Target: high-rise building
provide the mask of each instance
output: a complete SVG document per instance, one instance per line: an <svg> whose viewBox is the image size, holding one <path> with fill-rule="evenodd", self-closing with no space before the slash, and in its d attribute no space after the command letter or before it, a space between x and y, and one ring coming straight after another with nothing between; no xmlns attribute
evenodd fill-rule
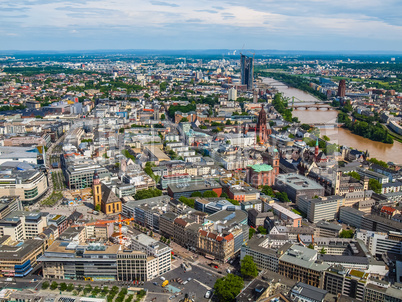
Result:
<svg viewBox="0 0 402 302"><path fill-rule="evenodd" d="M234 88L230 88L228 91L228 99L229 101L233 100L231 101L236 101L237 99L237 90Z"/></svg>
<svg viewBox="0 0 402 302"><path fill-rule="evenodd" d="M338 88L338 92L337 96L342 98L345 97L346 93L346 82L343 78L342 80L340 80Z"/></svg>
<svg viewBox="0 0 402 302"><path fill-rule="evenodd" d="M241 81L242 85L247 85L247 89L252 89L253 87L253 70L254 72L253 65L253 58L245 56L246 55L241 54Z"/></svg>
<svg viewBox="0 0 402 302"><path fill-rule="evenodd" d="M257 103L258 101L258 95L259 91L258 89L254 89L253 94L253 103Z"/></svg>

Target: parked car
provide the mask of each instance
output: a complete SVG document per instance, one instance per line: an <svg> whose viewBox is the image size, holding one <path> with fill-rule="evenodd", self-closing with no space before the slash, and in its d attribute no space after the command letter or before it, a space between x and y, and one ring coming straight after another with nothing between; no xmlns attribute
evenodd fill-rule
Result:
<svg viewBox="0 0 402 302"><path fill-rule="evenodd" d="M157 286L159 284L157 282L153 282L153 284Z"/></svg>
<svg viewBox="0 0 402 302"><path fill-rule="evenodd" d="M209 299L211 296L212 292L209 290L205 293L204 297L207 299Z"/></svg>

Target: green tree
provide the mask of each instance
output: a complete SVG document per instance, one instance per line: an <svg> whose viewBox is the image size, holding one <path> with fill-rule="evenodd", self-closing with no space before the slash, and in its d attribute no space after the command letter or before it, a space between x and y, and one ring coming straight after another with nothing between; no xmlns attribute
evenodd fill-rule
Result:
<svg viewBox="0 0 402 302"><path fill-rule="evenodd" d="M47 290L45 289L49 288L50 285L48 281L44 281L46 282L43 282L41 287L43 288L41 289Z"/></svg>
<svg viewBox="0 0 402 302"><path fill-rule="evenodd" d="M234 199L226 198L227 200L228 201L234 205L236 206L240 205L239 201L238 201Z"/></svg>
<svg viewBox="0 0 402 302"><path fill-rule="evenodd" d="M310 128L310 125L306 124L303 124L299 127L306 131L310 130L311 126Z"/></svg>
<svg viewBox="0 0 402 302"><path fill-rule="evenodd" d="M320 251L319 253L322 255L326 254L327 252L325 248L323 247Z"/></svg>
<svg viewBox="0 0 402 302"><path fill-rule="evenodd" d="M354 232L351 228L350 230L342 230L339 237L342 238L353 238L354 234Z"/></svg>
<svg viewBox="0 0 402 302"><path fill-rule="evenodd" d="M61 283L59 287L60 291L66 291L67 290L67 286L66 283L62 282L64 283Z"/></svg>
<svg viewBox="0 0 402 302"><path fill-rule="evenodd" d="M167 82L161 82L160 85L160 91L166 91L168 84Z"/></svg>
<svg viewBox="0 0 402 302"><path fill-rule="evenodd" d="M349 176L350 176L359 181L360 181L361 177L357 172L353 171L345 174Z"/></svg>
<svg viewBox="0 0 402 302"><path fill-rule="evenodd" d="M70 292L74 290L74 284L71 283L67 285L67 291Z"/></svg>
<svg viewBox="0 0 402 302"><path fill-rule="evenodd" d="M185 122L189 122L188 118L184 117L180 120L181 123Z"/></svg>
<svg viewBox="0 0 402 302"><path fill-rule="evenodd" d="M260 234L262 234L266 235L267 234L267 230L262 226L259 226L257 229Z"/></svg>
<svg viewBox="0 0 402 302"><path fill-rule="evenodd" d="M243 280L241 277L233 275L234 274L229 274L225 277L221 278L217 280L214 286L215 297L216 296L218 300L219 301L223 301L228 302L235 301L236 296L239 294L242 289L244 285Z"/></svg>
<svg viewBox="0 0 402 302"><path fill-rule="evenodd" d="M211 190L212 191L206 191L202 193L204 194L202 194L204 198L218 197L218 194L215 192Z"/></svg>
<svg viewBox="0 0 402 302"><path fill-rule="evenodd" d="M374 191L376 193L381 193L382 185L378 180L374 179L369 179L369 183L368 185L369 189Z"/></svg>
<svg viewBox="0 0 402 302"><path fill-rule="evenodd" d="M328 136L324 135L322 138L326 141L330 141L330 138Z"/></svg>
<svg viewBox="0 0 402 302"><path fill-rule="evenodd" d="M251 239L256 232L257 231L253 228L249 228L249 239Z"/></svg>
<svg viewBox="0 0 402 302"><path fill-rule="evenodd" d="M166 118L165 114L161 114L160 120L164 121Z"/></svg>
<svg viewBox="0 0 402 302"><path fill-rule="evenodd" d="M314 246L311 242L307 247L310 249L314 249Z"/></svg>
<svg viewBox="0 0 402 302"><path fill-rule="evenodd" d="M83 286L81 285L80 284L77 288L78 293L82 291L83 290Z"/></svg>
<svg viewBox="0 0 402 302"><path fill-rule="evenodd" d="M379 160L378 160L375 158L370 158L369 161L370 162L374 164L380 165L381 166L385 168L388 168L388 164L386 162Z"/></svg>
<svg viewBox="0 0 402 302"><path fill-rule="evenodd" d="M198 191L194 192L191 194L191 197L202 197L202 193Z"/></svg>
<svg viewBox="0 0 402 302"><path fill-rule="evenodd" d="M192 208L196 207L195 206L195 200L190 198L184 197L186 196L182 196L179 198L179 202L180 201L186 205Z"/></svg>
<svg viewBox="0 0 402 302"><path fill-rule="evenodd" d="M125 129L124 128L120 128L119 131L119 133L124 133Z"/></svg>
<svg viewBox="0 0 402 302"><path fill-rule="evenodd" d="M223 198L229 198L228 194L225 192L223 192L220 197Z"/></svg>
<svg viewBox="0 0 402 302"><path fill-rule="evenodd" d="M87 290L91 291L93 290L93 287L89 284L88 283L85 287L85 289L89 289Z"/></svg>
<svg viewBox="0 0 402 302"><path fill-rule="evenodd" d="M241 261L241 274L246 278L255 278L258 274L257 266L256 265L253 260L252 256L248 255L246 255Z"/></svg>
<svg viewBox="0 0 402 302"><path fill-rule="evenodd" d="M266 185L262 187L261 192L266 195L269 196L274 197L275 195L272 188L269 186Z"/></svg>
<svg viewBox="0 0 402 302"><path fill-rule="evenodd" d="M276 194L275 192L275 197L279 199L282 202L290 202L290 201L286 192L277 192Z"/></svg>
<svg viewBox="0 0 402 302"><path fill-rule="evenodd" d="M101 294L102 296L106 296L109 292L109 288L107 287L103 287Z"/></svg>
<svg viewBox="0 0 402 302"><path fill-rule="evenodd" d="M50 289L53 290L57 289L58 285L58 283L54 281L53 281L50 286Z"/></svg>
<svg viewBox="0 0 402 302"><path fill-rule="evenodd" d="M148 188L150 189L141 190L137 192L134 196L135 199L137 200L146 199L154 197L161 196L162 195L162 191L155 188Z"/></svg>
<svg viewBox="0 0 402 302"><path fill-rule="evenodd" d="M92 293L90 293L94 296L97 296L101 291L101 290L97 285L92 291Z"/></svg>
<svg viewBox="0 0 402 302"><path fill-rule="evenodd" d="M97 204L94 209L94 210L99 212L101 209L101 205L99 204Z"/></svg>

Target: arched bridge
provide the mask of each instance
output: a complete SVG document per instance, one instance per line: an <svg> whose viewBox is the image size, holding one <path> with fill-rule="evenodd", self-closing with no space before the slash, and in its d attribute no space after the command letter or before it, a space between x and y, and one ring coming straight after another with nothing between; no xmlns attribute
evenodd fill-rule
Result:
<svg viewBox="0 0 402 302"><path fill-rule="evenodd" d="M290 106L295 110L300 109L310 110L308 109L313 108L317 110L323 109L330 110L335 110L335 108L329 106L324 104L304 104L306 105L300 104L296 104L298 105L294 105Z"/></svg>

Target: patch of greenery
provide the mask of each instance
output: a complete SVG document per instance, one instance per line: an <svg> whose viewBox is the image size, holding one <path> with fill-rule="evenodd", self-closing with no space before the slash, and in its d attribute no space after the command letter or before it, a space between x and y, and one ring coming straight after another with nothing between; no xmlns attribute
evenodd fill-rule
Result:
<svg viewBox="0 0 402 302"><path fill-rule="evenodd" d="M134 196L135 199L138 200L151 198L155 197L160 196L162 195L162 191L155 188L148 188L150 189L142 190L138 191Z"/></svg>
<svg viewBox="0 0 402 302"><path fill-rule="evenodd" d="M179 198L179 202L180 201L186 205L192 208L196 207L195 206L195 200L190 198L184 197L186 196L182 196Z"/></svg>
<svg viewBox="0 0 402 302"><path fill-rule="evenodd" d="M339 236L341 238L353 238L354 234L354 230L350 229L351 230L342 230Z"/></svg>
<svg viewBox="0 0 402 302"><path fill-rule="evenodd" d="M253 257L249 255L246 255L241 261L241 274L246 278L255 278L258 274L258 270L256 265L254 261L253 262Z"/></svg>
<svg viewBox="0 0 402 302"><path fill-rule="evenodd" d="M221 301L230 302L235 301L236 296L238 295L244 286L244 282L242 278L238 276L232 274L228 274L228 275L224 277L217 280L214 286L214 293L217 299L217 301Z"/></svg>
<svg viewBox="0 0 402 302"><path fill-rule="evenodd" d="M372 140L382 142L388 144L393 144L393 138L388 134L388 130L383 128L379 122L375 123L364 121L355 120L353 123L347 114L343 112L339 112L338 117L338 123L344 123L344 127L348 129L353 132L353 133Z"/></svg>

